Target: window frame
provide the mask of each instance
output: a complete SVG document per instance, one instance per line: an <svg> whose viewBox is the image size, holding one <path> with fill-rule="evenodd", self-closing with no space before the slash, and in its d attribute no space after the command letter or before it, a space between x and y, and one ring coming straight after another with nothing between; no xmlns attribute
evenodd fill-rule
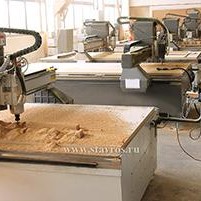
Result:
<svg viewBox="0 0 201 201"><path fill-rule="evenodd" d="M10 3L15 2L22 2L24 5L24 7L22 11L19 12L24 12L25 29L28 29L30 22L28 22L27 13L27 2L32 2L38 4L39 8L39 12L38 13L40 17L39 26L40 27L39 30L35 30L40 32L47 31L48 28L47 23L47 0L4 0L7 6L5 7L7 14L8 22L6 27L11 28L12 21L11 16ZM18 28L23 28L21 27L15 27ZM42 13L45 12L45 15ZM45 22L45 27L44 24L44 20Z"/></svg>

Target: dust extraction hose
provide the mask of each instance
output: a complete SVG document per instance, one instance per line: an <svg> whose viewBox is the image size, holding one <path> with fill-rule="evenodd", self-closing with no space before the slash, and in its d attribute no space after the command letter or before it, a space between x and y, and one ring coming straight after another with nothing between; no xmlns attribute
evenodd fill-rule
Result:
<svg viewBox="0 0 201 201"><path fill-rule="evenodd" d="M0 27L0 32L11 33L22 34L26 35L30 35L34 37L35 39L35 43L31 46L27 48L23 49L11 54L10 57L11 60L16 59L18 57L20 57L29 53L33 52L38 49L41 45L42 43L42 39L39 33L34 31L22 29L5 28Z"/></svg>

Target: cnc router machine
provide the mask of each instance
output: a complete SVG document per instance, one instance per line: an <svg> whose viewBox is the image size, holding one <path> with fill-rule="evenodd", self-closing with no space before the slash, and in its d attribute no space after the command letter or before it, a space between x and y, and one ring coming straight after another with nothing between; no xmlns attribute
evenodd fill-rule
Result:
<svg viewBox="0 0 201 201"><path fill-rule="evenodd" d="M82 60L88 62L112 62L116 61L120 62L122 52L115 52L116 42L116 31L114 26L108 21L102 21L88 20L83 23L83 28L84 32L82 37L78 39L78 46L75 51L56 55L47 57L41 59L42 62L47 62L52 63L50 62L59 63L68 63L77 62L77 60Z"/></svg>
<svg viewBox="0 0 201 201"><path fill-rule="evenodd" d="M151 107L97 106L46 104L25 104L25 98L28 85L34 87L30 84L37 76L31 80L25 79L21 68L23 65L22 61L19 57L37 49L41 43L41 38L39 34L32 31L0 28L0 31L7 32L32 35L36 40L34 45L26 49L13 54L9 55L4 59L2 46L5 45L5 35L3 35L1 50L0 83L0 110L0 152L0 201L55 201L59 200L82 201L140 201L146 188L153 176L156 166L156 131L154 123L158 116L157 108ZM10 107L10 112L5 108ZM16 122L14 121L13 114L15 117ZM29 75L35 75L35 73Z"/></svg>
<svg viewBox="0 0 201 201"><path fill-rule="evenodd" d="M192 50L200 50L200 46L201 42L200 37L201 39L201 14L199 10L197 9L187 9L186 14L187 15L180 15L171 13L167 13L164 19L163 20L164 24L166 25L170 32L171 36L172 47L177 50L187 50L185 49Z"/></svg>
<svg viewBox="0 0 201 201"><path fill-rule="evenodd" d="M161 112L167 112L173 115L181 115L183 107L185 103L185 91L190 90L193 77L192 69L190 63L172 62L166 62L164 58L166 53L166 48L168 45L168 31L164 25L158 20L150 18L142 18L124 17L119 19L119 23L123 23L130 24L131 28L136 36L136 40L127 44L125 48L125 53L121 53L121 63L117 62L79 62L67 63L63 62L41 63L39 64L45 66L51 64L57 68L57 79L56 86L74 99L74 102L78 104L124 105L147 106L157 106ZM161 27L162 32L157 36L157 27ZM33 64L33 68L37 67L37 63ZM108 61L109 57L105 60Z"/></svg>
<svg viewBox="0 0 201 201"><path fill-rule="evenodd" d="M16 122L20 120L20 114L23 113L26 96L34 93L38 91L43 89L47 89L54 93L56 97L60 99L61 102L66 103L73 101L67 97L59 90L53 85L56 80L56 72L55 74L56 69L50 66L45 68L40 66L37 70L32 69L28 74L23 73L23 67L28 68L28 62L23 56L38 49L41 45L41 36L36 32L27 30L15 29L4 28L0 28L1 33L0 36L0 66L1 64L0 71L0 110L5 110L9 106L11 113L15 115ZM31 46L22 50L16 52L9 55L4 56L4 47L6 44L6 36L3 32L8 33L24 34L33 36L35 39L35 43Z"/></svg>

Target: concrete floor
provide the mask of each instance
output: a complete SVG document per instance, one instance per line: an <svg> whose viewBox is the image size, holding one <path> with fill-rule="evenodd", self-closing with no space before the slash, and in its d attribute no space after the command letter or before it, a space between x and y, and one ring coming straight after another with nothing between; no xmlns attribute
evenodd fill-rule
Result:
<svg viewBox="0 0 201 201"><path fill-rule="evenodd" d="M168 125L167 127L158 130L158 167L154 177L146 191L142 201L201 201L201 162L197 162L186 155L182 151L179 146L177 141L175 129L173 125ZM201 138L197 141L192 141L188 135L189 131L192 127L192 125L182 125L180 133L180 138L183 145L190 153L197 157L201 159ZM193 125L194 128L198 125Z"/></svg>

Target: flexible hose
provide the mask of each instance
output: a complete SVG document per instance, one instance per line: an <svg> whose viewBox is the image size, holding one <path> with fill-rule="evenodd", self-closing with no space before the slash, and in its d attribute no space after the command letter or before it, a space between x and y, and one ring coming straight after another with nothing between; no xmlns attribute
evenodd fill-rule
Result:
<svg viewBox="0 0 201 201"><path fill-rule="evenodd" d="M0 72L4 72L9 65L10 63L10 58L7 58L2 65L1 67L0 65Z"/></svg>
<svg viewBox="0 0 201 201"><path fill-rule="evenodd" d="M20 57L24 55L28 54L36 50L40 47L42 43L42 39L39 33L34 31L22 29L20 29L4 28L0 27L0 32L13 33L28 35L30 35L34 37L35 39L35 43L31 46L27 48L20 50L10 55L10 59L12 60L18 57Z"/></svg>

